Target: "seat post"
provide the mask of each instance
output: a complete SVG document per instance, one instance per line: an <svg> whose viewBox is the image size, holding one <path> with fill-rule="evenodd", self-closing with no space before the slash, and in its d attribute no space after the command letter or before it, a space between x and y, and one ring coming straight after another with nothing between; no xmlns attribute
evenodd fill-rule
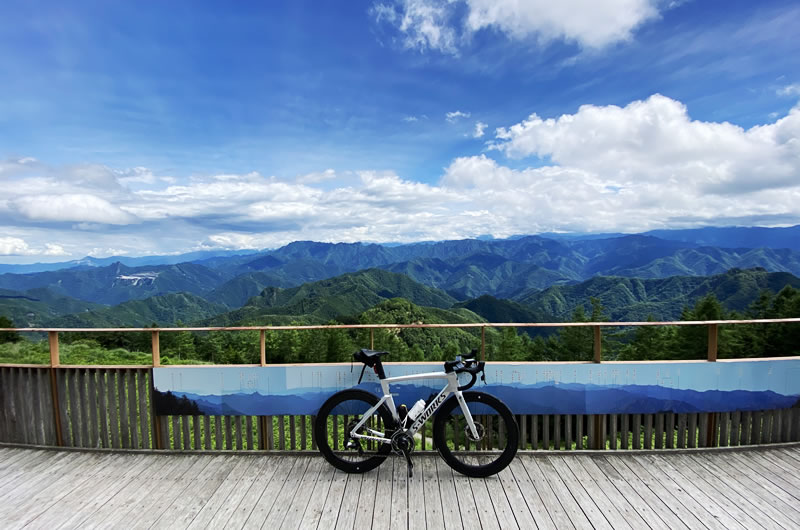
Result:
<svg viewBox="0 0 800 530"><path fill-rule="evenodd" d="M379 378L380 379L382 380L386 378L385 372L381 362L380 358L377 358L375 362L375 371Z"/></svg>

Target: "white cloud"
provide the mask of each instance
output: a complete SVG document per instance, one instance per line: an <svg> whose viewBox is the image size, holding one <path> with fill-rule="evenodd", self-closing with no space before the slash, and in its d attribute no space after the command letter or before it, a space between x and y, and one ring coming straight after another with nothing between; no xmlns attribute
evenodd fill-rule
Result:
<svg viewBox="0 0 800 530"><path fill-rule="evenodd" d="M137 221L135 217L104 199L91 194L77 194L43 195L27 195L11 201L11 206L23 217L32 221L43 222L53 221L58 222L82 222L117 225L133 224Z"/></svg>
<svg viewBox="0 0 800 530"><path fill-rule="evenodd" d="M544 42L560 39L576 42L586 48L601 48L613 43L629 39L635 28L658 15L658 0L564 0L557 2L546 0L530 0L522 2L514 0L467 0L469 12L466 21L466 27L474 32L488 27L499 30L513 38L522 39L533 37Z"/></svg>
<svg viewBox="0 0 800 530"><path fill-rule="evenodd" d="M792 83L794 84L787 85L780 88L776 91L778 95L787 96L796 96L800 95L800 83Z"/></svg>
<svg viewBox="0 0 800 530"><path fill-rule="evenodd" d="M376 3L370 11L378 22L385 21L396 27L403 34L402 43L405 48L422 50L429 48L452 54L457 53L457 35L455 29L448 25L448 20L451 15L451 7L448 2L436 0L401 0L399 7L389 4Z"/></svg>
<svg viewBox="0 0 800 530"><path fill-rule="evenodd" d="M414 122L418 121L418 118L415 116L405 116L403 119L404 122Z"/></svg>
<svg viewBox="0 0 800 530"><path fill-rule="evenodd" d="M104 248L100 247L95 247L86 253L87 256L94 257L101 257L116 256L125 255L130 252L126 250L107 247Z"/></svg>
<svg viewBox="0 0 800 530"><path fill-rule="evenodd" d="M331 180L336 178L336 174L335 170L329 168L324 171L320 172L315 172L300 176L295 181L302 184L310 184L322 182Z"/></svg>
<svg viewBox="0 0 800 530"><path fill-rule="evenodd" d="M33 252L25 241L19 238L13 237L0 237L0 255L30 255L36 253Z"/></svg>
<svg viewBox="0 0 800 530"><path fill-rule="evenodd" d="M733 124L692 120L683 104L661 95L654 95L646 100L633 102L624 107L583 105L576 113L547 119L534 114L524 121L507 128L499 128L494 148L513 158L537 157L548 158L561 166L575 168L601 175L613 186L629 187L648 182L652 184L689 186L698 193L736 194L762 189L797 186L800 167L800 108L793 109L789 115L773 123L754 127L747 130Z"/></svg>
<svg viewBox="0 0 800 530"><path fill-rule="evenodd" d="M69 254L61 245L57 244L50 243L46 243L45 249L42 253L43 255L52 256L65 256Z"/></svg>
<svg viewBox="0 0 800 530"><path fill-rule="evenodd" d="M565 0L558 2L542 0L396 0L390 3L378 3L370 10L377 22L390 24L400 32L402 43L406 48L424 50L429 49L456 55L462 43L468 41L473 33L482 30L495 30L515 40L534 40L544 44L556 40L575 42L583 48L598 49L620 41L629 40L636 28L659 15L659 7L666 3L660 0Z"/></svg>
<svg viewBox="0 0 800 530"><path fill-rule="evenodd" d="M519 123L497 129L490 153L453 159L436 183L417 182L387 170L338 173L330 169L289 179L250 173L174 179L174 184L164 185L165 176L137 181L137 190L91 188L86 179L49 176L61 172L44 169L15 176L0 204L0 252L9 255L51 255L166 254L202 248L272 248L295 240L397 242L461 238L490 233L498 237L544 231L640 231L655 228L734 224L800 224L800 105L782 117L747 130L729 123L693 121L683 103L658 95L622 107L585 105L572 114L549 118L532 115ZM516 160L512 167L502 161L503 155ZM477 122L475 132L487 130L483 122ZM127 170L110 170L112 175L131 173Z"/></svg>
<svg viewBox="0 0 800 530"><path fill-rule="evenodd" d="M476 138L480 138L484 136L485 130L488 126L487 124L479 121L475 123L475 128L473 132L473 137Z"/></svg>
<svg viewBox="0 0 800 530"><path fill-rule="evenodd" d="M447 112L445 116L448 122L453 123L457 121L462 118L468 118L472 115L468 112L463 112L459 110L455 110L457 111Z"/></svg>
<svg viewBox="0 0 800 530"><path fill-rule="evenodd" d="M0 255L5 256L33 256L37 255L50 256L64 256L68 254L61 245L50 243L46 243L44 249L31 248L25 240L15 237L0 237Z"/></svg>

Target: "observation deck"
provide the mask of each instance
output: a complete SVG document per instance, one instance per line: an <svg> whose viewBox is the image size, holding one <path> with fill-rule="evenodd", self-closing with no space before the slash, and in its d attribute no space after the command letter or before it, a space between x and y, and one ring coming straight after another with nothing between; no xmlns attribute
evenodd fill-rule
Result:
<svg viewBox="0 0 800 530"><path fill-rule="evenodd" d="M415 477L407 478L405 460L390 457L379 469L360 475L349 475L332 468L319 456L216 454L154 454L41 450L0 446L0 518L3 528L270 528L406 528L413 529L508 528L596 528L713 529L798 528L800 517L800 444L787 444L766 449L639 452L524 453L497 476L477 480L454 473L438 456L415 456Z"/></svg>
<svg viewBox="0 0 800 530"><path fill-rule="evenodd" d="M800 357L717 360L718 327L733 325L800 325L800 319L687 322L300 326L240 328L17 329L23 333L47 333L50 350L49 364L0 364L0 528L207 528L559 528L800 528ZM591 326L594 339L593 361L555 363L497 362L485 389L511 387L509 404L520 428L520 452L512 465L493 478L473 479L455 473L437 456L423 427L415 456L414 478L407 478L404 459L391 458L375 471L351 476L332 469L318 454L311 426L319 404L312 400L355 384L359 374L347 364L269 365L265 356L265 331L367 328L372 348L376 329L472 327L483 354L487 327L542 327ZM602 327L665 325L707 327L707 358L702 360L609 362L602 359ZM192 331L207 332L260 331L261 362L256 365L161 367L159 334ZM152 339L152 364L137 366L83 366L61 364L58 335L77 331L149 334ZM229 371L242 390L269 388L258 409L235 408L224 390ZM187 392L191 380L219 381L218 404ZM386 370L430 370L430 363L390 363ZM537 392L550 388L571 399L543 401ZM628 399L615 398L627 384ZM207 409L184 408L194 400ZM603 402L597 390L609 392Z"/></svg>

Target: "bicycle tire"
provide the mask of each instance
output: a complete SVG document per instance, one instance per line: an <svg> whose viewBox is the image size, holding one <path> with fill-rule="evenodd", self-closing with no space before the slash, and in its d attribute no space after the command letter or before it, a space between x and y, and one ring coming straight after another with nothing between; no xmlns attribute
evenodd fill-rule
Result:
<svg viewBox="0 0 800 530"><path fill-rule="evenodd" d="M455 396L450 397L437 412L434 422L434 442L440 455L451 468L460 473L472 477L485 477L498 473L511 463L518 450L519 430L515 419L509 408L498 398L482 392L464 392L463 396L475 423L480 425L481 438L476 441L471 439L458 401ZM475 445L474 449L470 449L469 445ZM492 447L500 448L499 452Z"/></svg>
<svg viewBox="0 0 800 530"><path fill-rule="evenodd" d="M348 439L346 426L353 421L357 421L364 412L379 402L379 397L369 392L358 389L348 389L335 394L323 403L315 419L314 434L318 449L325 459L336 468L349 473L362 473L372 470L381 464L391 452L391 444L385 443L371 442L373 449L362 455L355 449L347 449L345 445ZM383 426L385 431L391 433L395 419L384 404L376 412L380 422L374 420L378 427Z"/></svg>

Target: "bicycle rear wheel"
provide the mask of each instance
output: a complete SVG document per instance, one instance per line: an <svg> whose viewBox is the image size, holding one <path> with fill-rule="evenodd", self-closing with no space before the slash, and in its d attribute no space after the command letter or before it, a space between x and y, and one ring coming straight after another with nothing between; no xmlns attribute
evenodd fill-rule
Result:
<svg viewBox="0 0 800 530"><path fill-rule="evenodd" d="M373 469L382 463L391 451L391 444L371 440L351 439L349 434L367 411L380 401L378 397L366 391L355 389L349 389L335 394L322 405L315 420L314 430L315 438L319 451L331 465L348 473L362 473ZM390 437L394 420L387 407L384 405L375 411L360 430L359 434L370 435L378 437Z"/></svg>
<svg viewBox="0 0 800 530"><path fill-rule="evenodd" d="M434 442L439 453L450 467L465 475L475 477L485 477L497 473L510 464L517 452L519 435L518 426L509 408L500 400L491 395L480 392L464 392L463 396L479 435L477 439L472 435L460 405L455 396L450 397L436 414L434 425Z"/></svg>

